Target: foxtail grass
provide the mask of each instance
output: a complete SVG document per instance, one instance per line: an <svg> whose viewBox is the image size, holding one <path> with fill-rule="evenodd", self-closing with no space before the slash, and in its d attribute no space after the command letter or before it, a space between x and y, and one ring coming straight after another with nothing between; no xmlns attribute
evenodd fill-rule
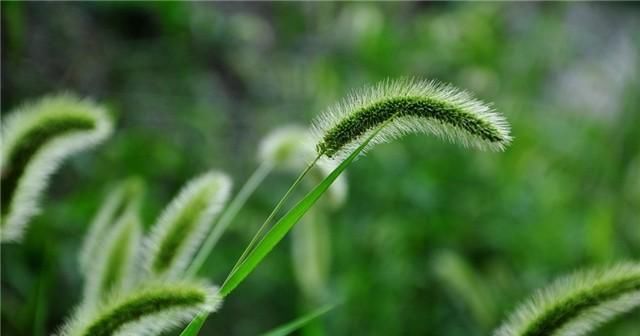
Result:
<svg viewBox="0 0 640 336"><path fill-rule="evenodd" d="M470 93L457 89L453 86L432 81L402 79L384 81L373 87L354 92L345 99L329 108L314 121L314 132L318 140L317 152L331 158L335 158L339 161L352 152L373 132L381 125L386 123L385 127L377 131L377 135L370 140L363 153L377 144L390 141L411 133L419 133L432 134L451 142L458 143L466 147L473 147L482 149L503 150L511 141L509 126L505 119L489 105L473 97Z"/></svg>
<svg viewBox="0 0 640 336"><path fill-rule="evenodd" d="M231 187L231 180L226 175L216 172L209 172L191 180L178 194L162 213L152 228L150 235L145 244L145 267L151 276L162 276L170 278L179 278L187 268L192 258L204 239L227 200Z"/></svg>
<svg viewBox="0 0 640 336"><path fill-rule="evenodd" d="M101 336L124 335L156 335L184 324L199 313L216 311L221 303L217 288L203 283L184 282L156 283L142 283L140 287L126 293L116 293L102 302L98 306L87 309L81 306L60 331L59 336Z"/></svg>
<svg viewBox="0 0 640 336"><path fill-rule="evenodd" d="M18 241L22 237L25 227L32 217L40 212L40 200L48 184L49 177L53 174L65 159L74 154L95 146L110 135L112 128L112 122L102 107L88 100L81 99L68 94L47 97L33 103L26 104L18 108L9 115L3 123L1 138L2 152L0 156L0 177L2 186L1 190L0 237L2 241Z"/></svg>
<svg viewBox="0 0 640 336"><path fill-rule="evenodd" d="M581 272L562 278L546 288L539 291L529 300L520 306L494 334L496 336L531 336L564 335L578 336L587 334L603 324L622 314L640 306L640 263L624 263L610 267Z"/></svg>

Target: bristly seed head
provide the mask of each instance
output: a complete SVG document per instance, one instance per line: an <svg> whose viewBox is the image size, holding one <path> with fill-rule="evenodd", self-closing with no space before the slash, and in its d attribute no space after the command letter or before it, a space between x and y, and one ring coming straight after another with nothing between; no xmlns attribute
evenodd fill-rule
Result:
<svg viewBox="0 0 640 336"><path fill-rule="evenodd" d="M178 278L183 276L184 271L196 251L211 228L215 218L221 211L229 196L232 182L227 175L216 172L210 172L193 179L186 185L165 209L152 229L145 246L145 267L154 276L164 276L170 278Z"/></svg>
<svg viewBox="0 0 640 336"><path fill-rule="evenodd" d="M607 268L577 273L559 280L550 286L538 292L527 302L519 307L509 318L493 335L497 336L532 336L565 335L577 336L586 334L602 324L617 316L640 306L640 264L634 263L626 263Z"/></svg>
<svg viewBox="0 0 640 336"><path fill-rule="evenodd" d="M0 168L2 203L0 217L1 240L19 240L28 221L39 212L40 198L48 183L48 178L66 157L92 147L101 142L111 134L112 122L103 108L89 101L67 94L46 97L34 103L26 104L20 107L3 121L1 138Z"/></svg>
<svg viewBox="0 0 640 336"><path fill-rule="evenodd" d="M200 313L207 312L212 312L218 309L222 300L217 287L198 282L152 282L142 283L136 288L125 293L115 293L94 307L79 306L73 316L62 328L58 335L65 336L70 336L157 335L174 327L183 325Z"/></svg>
<svg viewBox="0 0 640 336"><path fill-rule="evenodd" d="M330 108L314 121L313 131L317 139L317 152L331 158L341 159L349 154L380 126L385 125L371 141L365 151L376 144L395 139L410 133L420 133L433 134L450 141L460 143L465 146L483 149L502 150L510 143L509 126L505 119L488 105L474 98L467 92L458 90L452 86L431 81L421 81L409 79L403 79L394 81L387 80L372 88L357 91L341 102Z"/></svg>

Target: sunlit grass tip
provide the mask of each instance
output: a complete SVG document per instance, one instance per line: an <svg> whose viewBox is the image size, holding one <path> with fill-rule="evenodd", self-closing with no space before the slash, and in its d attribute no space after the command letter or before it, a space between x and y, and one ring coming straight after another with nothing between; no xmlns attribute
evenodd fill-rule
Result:
<svg viewBox="0 0 640 336"><path fill-rule="evenodd" d="M105 110L88 99L81 99L69 94L61 94L44 98L32 103L26 104L18 108L3 121L1 138L0 171L2 187L1 239L4 241L19 240L28 221L39 212L40 199L48 183L48 179L68 156L95 146L109 136L112 130L112 123Z"/></svg>
<svg viewBox="0 0 640 336"><path fill-rule="evenodd" d="M313 160L316 155L314 139L311 130L295 124L290 124L276 128L265 136L260 143L258 155L260 161L269 163L273 169L297 173L305 168L309 162ZM348 188L345 175L338 178L333 185L329 188L327 197L330 205L334 207L338 207L344 203L347 195ZM336 162L332 161L324 160L317 163L310 172L315 181L319 181L331 173L336 166Z"/></svg>
<svg viewBox="0 0 640 336"><path fill-rule="evenodd" d="M302 126L294 125L286 125L273 130L264 137L259 144L258 157L261 162L269 162L275 167L281 169L295 170L296 172L304 167L314 158L315 154L314 146L310 131Z"/></svg>
<svg viewBox="0 0 640 336"><path fill-rule="evenodd" d="M554 335L570 335L575 336L587 334L599 326L615 317L640 306L640 263L624 263L612 267L580 272L558 280L550 286L539 291L528 301L520 306L494 334L496 336L531 336Z"/></svg>
<svg viewBox="0 0 640 336"><path fill-rule="evenodd" d="M144 196L145 188L143 180L137 177L131 177L118 184L109 191L105 200L100 207L90 224L79 255L79 262L81 271L86 274L91 263L96 260L97 254L102 252L101 243L109 230L117 221L127 213L133 212L138 213Z"/></svg>
<svg viewBox="0 0 640 336"><path fill-rule="evenodd" d="M151 230L149 237L145 243L145 266L150 274L166 276L170 278L176 278L181 277L191 261L193 256L211 228L215 218L220 212L227 201L233 183L227 175L217 172L208 172L188 182L162 213Z"/></svg>
<svg viewBox="0 0 640 336"><path fill-rule="evenodd" d="M317 141L317 152L340 161L351 153L380 126L385 125L365 148L364 152L377 144L384 143L411 133L433 134L448 141L461 144L466 147L494 150L503 150L511 141L509 125L505 118L494 110L490 105L475 98L469 93L458 89L450 85L437 82L412 79L385 80L375 86L355 91L340 102L329 108L313 122L313 133Z"/></svg>
<svg viewBox="0 0 640 336"><path fill-rule="evenodd" d="M135 276L136 264L141 246L142 227L137 213L129 212L121 217L111 230L102 237L99 252L95 254L95 258L89 261L84 292L84 304L89 307L99 302L108 295L115 292L124 291L132 287L136 280Z"/></svg>
<svg viewBox="0 0 640 336"><path fill-rule="evenodd" d="M218 293L218 288L205 283L180 281L182 282L159 283L143 283L138 287L126 293L116 293L98 305L90 309L80 306L71 318L61 329L58 335L63 336L100 336L123 335L156 335L176 327L184 326L190 320L200 313L217 311L223 300Z"/></svg>

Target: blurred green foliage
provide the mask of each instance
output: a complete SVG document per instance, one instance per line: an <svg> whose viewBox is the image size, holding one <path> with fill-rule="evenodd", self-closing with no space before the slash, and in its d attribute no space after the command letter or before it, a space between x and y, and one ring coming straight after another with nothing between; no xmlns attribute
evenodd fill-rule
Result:
<svg viewBox="0 0 640 336"><path fill-rule="evenodd" d="M487 335L518 302L552 279L577 268L640 257L640 7L632 3L218 3L160 2L38 3L2 2L2 116L20 103L53 92L72 91L108 104L119 125L113 138L93 152L71 159L53 178L42 215L33 221L23 243L2 245L2 335L44 335L53 332L80 299L81 287L76 255L89 222L112 183L131 175L143 176L150 187L143 211L147 228L185 180L212 167L231 172L238 187L255 168L257 143L270 129L291 122L306 124L327 105L354 89L390 77L412 76L438 79L472 91L481 99L491 101L511 122L515 141L505 153L472 152L428 137L413 137L377 148L349 170L350 193L347 206L331 215L332 291L346 302L324 318L328 334L432 335ZM203 334L253 335L299 316L299 298L291 292L294 282L288 248L281 246L274 252L207 323ZM294 176L275 174L260 188L217 247L202 274L220 283L276 200L272 195L284 193ZM635 335L640 327L638 311L602 329L598 335Z"/></svg>

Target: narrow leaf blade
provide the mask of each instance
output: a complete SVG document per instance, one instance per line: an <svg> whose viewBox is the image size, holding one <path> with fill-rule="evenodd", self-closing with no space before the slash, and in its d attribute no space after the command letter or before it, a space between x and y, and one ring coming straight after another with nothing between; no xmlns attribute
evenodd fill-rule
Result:
<svg viewBox="0 0 640 336"><path fill-rule="evenodd" d="M221 294L224 298L243 281L272 249L277 245L292 228L327 190L337 178L353 161L364 148L368 142L368 140L359 147L321 182L288 212L279 220L274 224L272 228L256 246L254 250L250 253L242 264L230 275L221 288Z"/></svg>
<svg viewBox="0 0 640 336"><path fill-rule="evenodd" d="M197 336L205 321L206 321L207 315L199 314L193 319L185 329L181 332L180 336Z"/></svg>
<svg viewBox="0 0 640 336"><path fill-rule="evenodd" d="M262 335L263 336L286 336L303 327L312 321L318 318L332 310L336 307L336 304L332 303L320 307L296 319L274 329Z"/></svg>

